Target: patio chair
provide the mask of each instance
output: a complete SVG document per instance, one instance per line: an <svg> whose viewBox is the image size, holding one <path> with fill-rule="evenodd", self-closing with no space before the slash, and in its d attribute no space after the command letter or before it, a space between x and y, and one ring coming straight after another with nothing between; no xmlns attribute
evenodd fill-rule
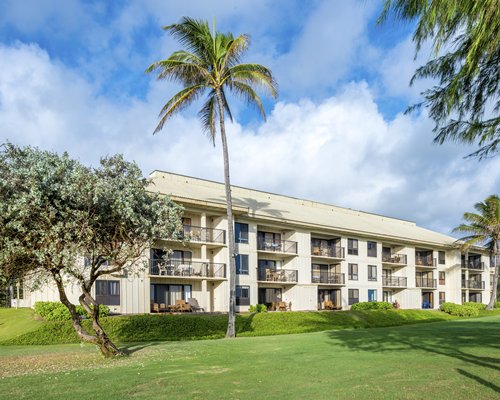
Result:
<svg viewBox="0 0 500 400"><path fill-rule="evenodd" d="M157 303L152 302L151 305L151 312L154 313L154 312L159 313L160 311L159 304Z"/></svg>
<svg viewBox="0 0 500 400"><path fill-rule="evenodd" d="M334 309L334 305L332 301L331 300L327 300L325 301L324 302L324 309L327 310L332 310Z"/></svg>
<svg viewBox="0 0 500 400"><path fill-rule="evenodd" d="M191 308L194 312L201 311L201 312L205 312L204 308L200 307L198 302L196 298L189 298L188 301L189 305L190 303Z"/></svg>
<svg viewBox="0 0 500 400"><path fill-rule="evenodd" d="M165 303L161 303L159 307L159 312L166 312L167 310L167 308Z"/></svg>
<svg viewBox="0 0 500 400"><path fill-rule="evenodd" d="M284 301L278 303L278 310L281 311L287 311L287 307L286 302L282 302Z"/></svg>
<svg viewBox="0 0 500 400"><path fill-rule="evenodd" d="M177 311L182 312L191 312L191 306L190 304L185 302L185 300L181 300L183 299L179 300L176 300L176 303Z"/></svg>

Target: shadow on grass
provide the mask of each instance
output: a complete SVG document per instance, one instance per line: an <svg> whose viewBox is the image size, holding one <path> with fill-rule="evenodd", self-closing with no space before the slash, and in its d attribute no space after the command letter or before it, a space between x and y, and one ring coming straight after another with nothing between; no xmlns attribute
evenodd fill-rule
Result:
<svg viewBox="0 0 500 400"><path fill-rule="evenodd" d="M422 325L402 326L397 328L371 329L354 332L330 331L329 336L334 342L354 351L383 352L393 352L415 350L458 359L469 365L473 365L500 372L500 358L492 356L481 356L473 352L464 350L473 347L480 349L483 354L493 350L498 351L500 347L500 322L471 319L472 320L450 321L443 323L434 323ZM499 388L493 383L463 370L456 370L462 375L498 392Z"/></svg>
<svg viewBox="0 0 500 400"><path fill-rule="evenodd" d="M498 393L500 393L500 387L490 382L485 380L482 378L478 376L461 369L456 369L457 372L462 375L473 380L474 380L484 386L490 388L494 391Z"/></svg>
<svg viewBox="0 0 500 400"><path fill-rule="evenodd" d="M131 355L146 348L152 347L161 344L161 342L150 342L146 343L132 343L120 346L119 345L120 351L121 351L127 355Z"/></svg>

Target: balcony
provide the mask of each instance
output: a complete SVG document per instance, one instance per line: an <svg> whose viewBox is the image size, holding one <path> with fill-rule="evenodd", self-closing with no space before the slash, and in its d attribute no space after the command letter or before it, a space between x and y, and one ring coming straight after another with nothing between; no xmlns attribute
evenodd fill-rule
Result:
<svg viewBox="0 0 500 400"><path fill-rule="evenodd" d="M317 274L313 273L316 271L312 271L312 283L318 284L339 285L344 285L345 283L345 274L343 273L321 273Z"/></svg>
<svg viewBox="0 0 500 400"><path fill-rule="evenodd" d="M221 263L199 262L194 261L192 262L184 262L173 260L169 261L159 260L150 260L150 268L149 273L153 276L184 278L193 278L226 279L226 264Z"/></svg>
<svg viewBox="0 0 500 400"><path fill-rule="evenodd" d="M415 263L416 267L432 268L436 268L437 266L437 260L427 256L416 256Z"/></svg>
<svg viewBox="0 0 500 400"><path fill-rule="evenodd" d="M192 242L198 242L216 244L224 245L226 242L225 234L225 230L209 228L202 227L189 225L183 225L182 239Z"/></svg>
<svg viewBox="0 0 500 400"><path fill-rule="evenodd" d="M312 247L311 250L311 255L317 257L324 257L329 258L344 259L345 257L345 249L344 247L336 246L329 246L325 247Z"/></svg>
<svg viewBox="0 0 500 400"><path fill-rule="evenodd" d="M265 282L276 282L293 284L297 283L298 270L284 269L260 268L257 269L258 275L258 281Z"/></svg>
<svg viewBox="0 0 500 400"><path fill-rule="evenodd" d="M402 265L407 265L407 255L403 254L383 254L382 257L382 262L383 264Z"/></svg>
<svg viewBox="0 0 500 400"><path fill-rule="evenodd" d="M297 242L293 241L285 240L272 240L274 241L259 240L257 244L257 249L260 251L270 252L277 253L291 254L293 255L297 254Z"/></svg>
<svg viewBox="0 0 500 400"><path fill-rule="evenodd" d="M437 281L436 279L428 278L424 278L416 276L416 287L419 288L437 288Z"/></svg>
<svg viewBox="0 0 500 400"><path fill-rule="evenodd" d="M485 283L484 281L468 280L462 280L462 289L485 290Z"/></svg>
<svg viewBox="0 0 500 400"><path fill-rule="evenodd" d="M385 287L407 287L407 278L405 277L395 277L383 276L382 279L382 286Z"/></svg>
<svg viewBox="0 0 500 400"><path fill-rule="evenodd" d="M466 269L475 270L484 271L484 262L482 262L479 260L472 260L466 261L462 260L462 269Z"/></svg>

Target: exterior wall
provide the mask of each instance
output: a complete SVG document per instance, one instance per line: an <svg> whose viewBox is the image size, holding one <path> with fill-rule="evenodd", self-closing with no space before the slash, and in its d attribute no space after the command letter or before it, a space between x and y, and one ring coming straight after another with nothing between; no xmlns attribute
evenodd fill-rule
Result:
<svg viewBox="0 0 500 400"><path fill-rule="evenodd" d="M390 301L396 301L404 308L423 308L423 293L433 293L432 309L439 308L439 293L445 293L445 301L462 303L462 295L469 299L470 294L480 292L483 304L489 301L490 278L489 257L484 253L481 260L485 265L480 277L485 284L485 290L474 290L462 287L463 276L467 280L472 273L479 273L462 268L461 252L455 248L451 241L448 247L441 243L420 245L403 239L394 238L390 240L367 233L353 233L289 222L253 217L251 213L238 213L234 219L238 222L249 224L248 243L236 243L236 253L248 255L249 267L248 275L236 275L236 285L250 287L250 304L258 304L259 288L276 288L282 290L282 302L291 303L292 310L318 310L318 289L340 290L339 307L349 310L348 289L359 289L359 302L368 301L368 290L376 290L377 301L382 301L385 293L390 293ZM228 262L229 256L226 244L198 242L171 242L159 241L156 248L191 251L193 262L226 263L226 276L221 278L189 276L171 276L152 274L149 269L141 272L103 278L120 281L120 306L109 306L113 312L127 314L149 313L151 309L151 284L191 285L191 294L206 311L217 312L227 312L229 305ZM225 210L189 204L186 200L185 218L191 218L191 226L224 230L227 236L227 222ZM297 270L297 282L258 282L258 261L265 259L278 261L283 269ZM281 239L297 242L297 255L258 251L258 231L281 233ZM312 283L312 263L338 264L345 279L345 284ZM312 256L311 238L340 239L340 246L344 248L345 256L341 259ZM36 301L58 301L59 297L54 287L50 286L31 293L25 290L25 298L19 305L33 306ZM416 264L416 251L420 249L431 251L433 260L439 260L439 251L446 251L445 263L426 267ZM406 265L392 265L383 260L383 247L391 247L392 253L406 255ZM434 288L417 288L416 273L429 270L437 284ZM392 277L406 278L406 287L388 287L383 284L383 269L391 271ZM358 280L348 279L348 264L358 264ZM358 243L358 255L348 254L348 239L356 239ZM77 304L79 293L76 287L68 285L70 301ZM368 256L368 241L377 242L377 257ZM376 266L376 281L368 280L368 265ZM248 312L248 305L237 306L237 312ZM445 272L445 284L439 283L439 272Z"/></svg>

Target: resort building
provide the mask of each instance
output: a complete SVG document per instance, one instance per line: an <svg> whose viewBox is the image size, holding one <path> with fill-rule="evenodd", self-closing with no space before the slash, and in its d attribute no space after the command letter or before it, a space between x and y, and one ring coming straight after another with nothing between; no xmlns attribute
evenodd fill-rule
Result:
<svg viewBox="0 0 500 400"><path fill-rule="evenodd" d="M488 303L493 282L488 253L484 249L476 248L463 255L452 237L419 227L413 222L255 190L232 186L236 244L236 302L238 311L247 312L249 305L264 304L270 309L305 310L332 309L348 309L352 304L362 301L397 301L403 309L437 309L443 301L458 303L470 301ZM151 174L151 191L168 195L185 208L183 223L185 241L159 240L149 255L149 268L139 273L110 276L97 282L95 288L97 300L119 313L146 313L175 306L178 300L196 299L200 307L209 312L227 312L229 300L227 225L224 184L166 172L156 171ZM24 293L19 305L30 306L40 300L58 300L55 290L48 288L40 292ZM78 294L76 288L73 294L75 302Z"/></svg>

